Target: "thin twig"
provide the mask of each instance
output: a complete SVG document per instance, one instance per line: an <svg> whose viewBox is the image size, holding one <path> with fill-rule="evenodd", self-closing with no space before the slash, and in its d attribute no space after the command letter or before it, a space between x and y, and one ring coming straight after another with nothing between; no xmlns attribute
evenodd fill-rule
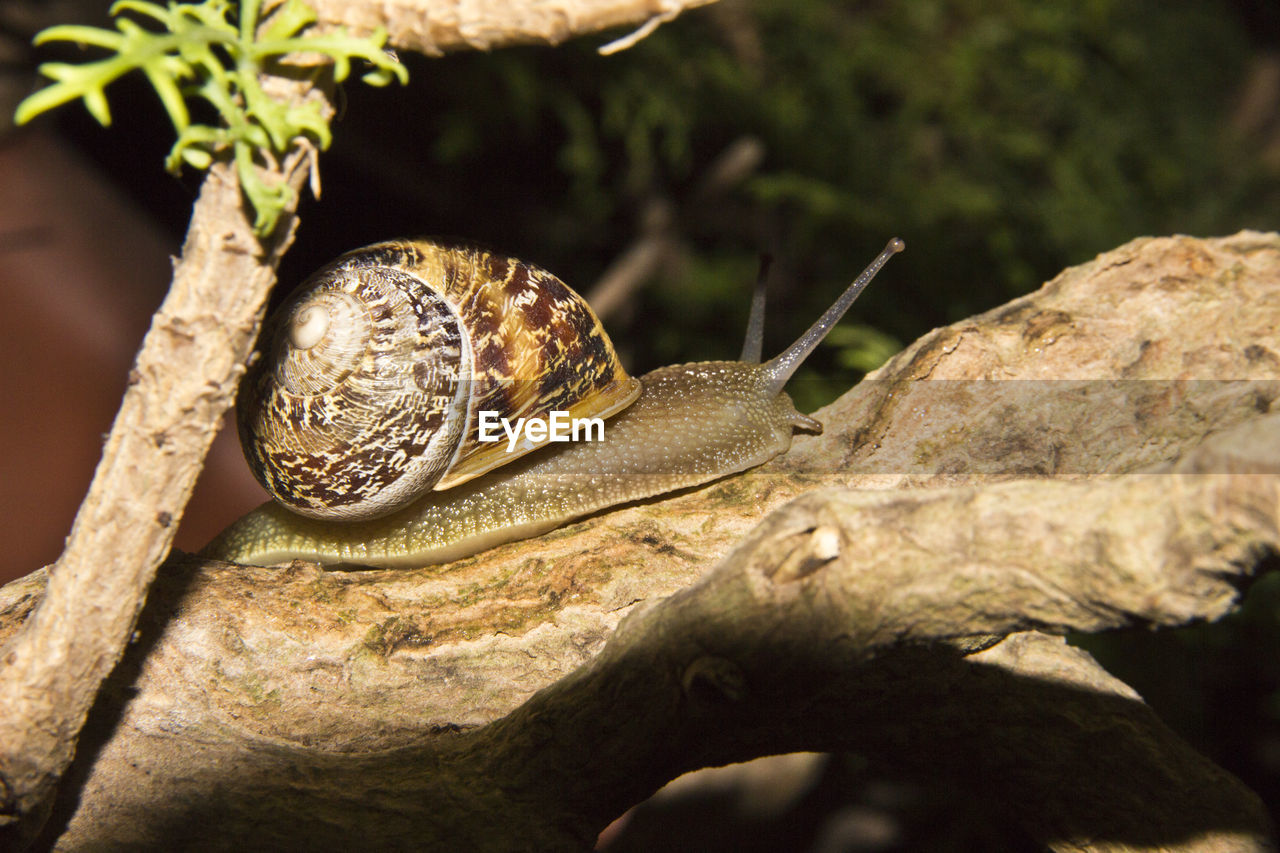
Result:
<svg viewBox="0 0 1280 853"><path fill-rule="evenodd" d="M217 165L204 182L171 287L138 353L128 386L88 492L78 512L65 549L51 570L47 593L20 633L3 648L0 684L0 839L15 844L38 830L45 803L75 751L78 734L101 683L125 650L158 567L167 555L203 459L232 398L256 333L280 257L293 239L292 210L284 219L271 246L261 246L244 215L239 185L232 169ZM291 157L271 179L288 181L297 194L308 174L306 154Z"/></svg>

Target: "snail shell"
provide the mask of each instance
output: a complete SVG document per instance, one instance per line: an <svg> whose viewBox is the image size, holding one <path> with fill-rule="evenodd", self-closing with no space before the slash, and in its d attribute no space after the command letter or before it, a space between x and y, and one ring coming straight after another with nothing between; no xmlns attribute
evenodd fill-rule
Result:
<svg viewBox="0 0 1280 853"><path fill-rule="evenodd" d="M354 520L381 517L407 504L426 491L459 485L540 446L526 439L510 453L505 442L479 442L478 412L492 410L509 419L546 417L554 410L576 417L608 417L626 407L640 394L640 383L623 371L608 336L586 302L552 274L533 265L468 245L419 240L380 243L346 254L315 273L267 322L260 342L261 356L250 368L237 399L238 425L246 458L258 481L285 507L314 518Z"/></svg>

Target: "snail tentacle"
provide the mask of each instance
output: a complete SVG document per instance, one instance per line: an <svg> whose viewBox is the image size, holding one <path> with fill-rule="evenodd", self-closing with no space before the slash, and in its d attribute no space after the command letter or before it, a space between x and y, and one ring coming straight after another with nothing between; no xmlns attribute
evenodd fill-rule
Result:
<svg viewBox="0 0 1280 853"><path fill-rule="evenodd" d="M897 237L891 239L882 251L863 271L847 289L807 331L788 348L765 364L770 378L770 387L774 393L779 393L796 370L827 334L839 321L878 272L893 255L905 249L905 242Z"/></svg>
<svg viewBox="0 0 1280 853"><path fill-rule="evenodd" d="M739 360L744 363L759 363L762 358L767 284L769 272L772 265L772 256L762 253L750 304L747 327L743 346Z"/></svg>

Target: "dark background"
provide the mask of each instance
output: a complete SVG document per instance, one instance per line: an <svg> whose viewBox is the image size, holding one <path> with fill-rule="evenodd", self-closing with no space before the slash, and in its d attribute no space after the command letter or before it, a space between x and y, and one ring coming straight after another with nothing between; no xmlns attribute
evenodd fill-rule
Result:
<svg viewBox="0 0 1280 853"><path fill-rule="evenodd" d="M633 49L606 59L594 51L607 37L430 60L404 54L411 84L380 90L346 84L331 149L321 157L323 194L303 202L297 243L280 270L285 287L344 250L391 236L442 234L468 237L542 264L585 293L639 239L658 247L656 270L605 323L634 373L671 362L737 356L759 252L775 256L766 356L788 344L892 235L909 244L860 302L833 345L824 346L791 387L802 410L821 405L893 351L931 328L1001 304L1073 265L1140 235L1275 230L1280 192L1280 6L1270 0L1151 2L1139 0L871 2L725 0L666 25ZM30 35L53 22L106 22L102 2L0 2L0 354L4 357L0 465L5 553L0 578L19 576L55 558L86 487L141 335L163 293L200 181L162 171L172 133L154 95L140 77L125 78L109 89L115 124L103 130L76 104L20 130L2 124L31 89L38 60L88 58L74 49L29 49ZM1243 613L1218 626L1156 635L1129 633L1088 641L1113 671L1136 686L1170 724L1276 804L1280 796L1280 593L1274 581L1255 588ZM819 784L769 830L738 814L716 831L727 849L819 849L822 828L854 804L931 826L930 836L893 835L885 844L846 849L992 849L996 842L947 812L947 798L919 787L885 788L854 761L825 764ZM224 430L179 534L179 547L193 549L261 498ZM668 813L649 849L713 849ZM707 827L709 809L699 807L693 823Z"/></svg>

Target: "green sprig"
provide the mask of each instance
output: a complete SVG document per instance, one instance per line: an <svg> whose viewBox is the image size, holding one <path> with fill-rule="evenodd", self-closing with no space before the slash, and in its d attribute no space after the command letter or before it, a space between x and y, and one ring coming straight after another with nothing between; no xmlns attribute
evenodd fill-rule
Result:
<svg viewBox="0 0 1280 853"><path fill-rule="evenodd" d="M76 25L55 26L36 35L35 45L61 40L106 50L112 55L85 64L45 63L38 69L54 83L26 98L17 108L15 122L23 125L37 115L78 98L102 126L112 123L104 88L121 76L138 68L149 78L178 135L166 159L166 168L177 173L184 164L206 170L220 153L230 152L245 195L255 211L255 229L261 236L271 232L292 195L284 183L269 184L261 179L258 166L277 159L305 138L324 150L332 139L326 118L317 103L291 104L273 98L262 89L259 77L265 65L287 55L321 55L333 63L336 82L348 78L353 58L371 67L361 78L373 86L407 82L407 71L384 46L387 33L380 28L365 40L351 36L343 29L316 37L298 35L317 19L315 11L303 0L284 0L259 28L259 0L243 0L238 9L226 0L161 5L143 0L117 0L110 9L116 30ZM192 123L186 101L197 97L211 105L221 118L221 126ZM122 14L130 13L159 29L150 29Z"/></svg>

